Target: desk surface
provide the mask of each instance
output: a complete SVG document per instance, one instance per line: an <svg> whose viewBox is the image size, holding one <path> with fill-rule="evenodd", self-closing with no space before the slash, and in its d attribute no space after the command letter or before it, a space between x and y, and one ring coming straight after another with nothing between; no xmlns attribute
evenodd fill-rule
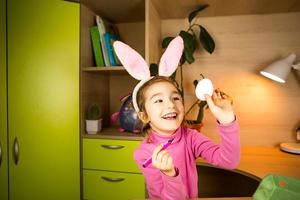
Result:
<svg viewBox="0 0 300 200"><path fill-rule="evenodd" d="M252 198L250 197L233 197L229 198L198 198L197 200L252 200ZM193 199L195 200L197 199Z"/></svg>
<svg viewBox="0 0 300 200"><path fill-rule="evenodd" d="M237 168L238 171L249 173L258 177L262 178L270 173L274 173L280 175L294 177L300 179L300 155L291 154L280 151L279 146L278 148L274 147L242 147L241 152L241 160L239 165ZM205 161L199 158L196 162L205 163Z"/></svg>
<svg viewBox="0 0 300 200"><path fill-rule="evenodd" d="M230 197L232 198L229 197L227 198L198 198L197 200L252 200L252 198L250 197ZM195 200L197 199L193 199Z"/></svg>

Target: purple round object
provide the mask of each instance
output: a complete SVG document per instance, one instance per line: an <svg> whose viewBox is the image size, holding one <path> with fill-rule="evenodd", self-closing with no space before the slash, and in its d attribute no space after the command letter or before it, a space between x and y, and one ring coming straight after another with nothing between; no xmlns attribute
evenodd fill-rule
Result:
<svg viewBox="0 0 300 200"><path fill-rule="evenodd" d="M130 94L123 103L120 109L120 115L119 117L121 126L125 131L137 133L137 132L141 132L142 126L143 125L136 112L133 106L132 100L132 96Z"/></svg>

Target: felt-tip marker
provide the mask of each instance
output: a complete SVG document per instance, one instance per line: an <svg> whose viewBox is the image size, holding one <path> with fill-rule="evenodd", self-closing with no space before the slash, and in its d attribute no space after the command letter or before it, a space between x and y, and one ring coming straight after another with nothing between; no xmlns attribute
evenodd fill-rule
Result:
<svg viewBox="0 0 300 200"><path fill-rule="evenodd" d="M166 147L167 149L169 145L172 144L172 143L174 139L173 137L172 139L170 139L166 142L164 143L160 151L159 152L166 149ZM150 164L152 163L152 157L150 157L142 164L143 168L145 168Z"/></svg>

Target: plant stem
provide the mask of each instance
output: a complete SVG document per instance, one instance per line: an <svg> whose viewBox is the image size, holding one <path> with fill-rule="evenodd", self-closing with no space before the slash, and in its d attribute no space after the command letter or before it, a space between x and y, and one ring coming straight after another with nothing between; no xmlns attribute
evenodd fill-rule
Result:
<svg viewBox="0 0 300 200"><path fill-rule="evenodd" d="M195 23L191 25L190 24L188 29L187 32L193 29L191 28L194 26L199 26L201 25Z"/></svg>
<svg viewBox="0 0 300 200"><path fill-rule="evenodd" d="M188 113L189 115L189 113L195 105L199 103L200 100L196 100L186 113L185 115L186 117Z"/></svg>
<svg viewBox="0 0 300 200"><path fill-rule="evenodd" d="M183 73L182 66L180 66L180 73L181 79L180 83L181 81L180 85L181 83L181 89L183 98L184 100L184 95L183 82Z"/></svg>

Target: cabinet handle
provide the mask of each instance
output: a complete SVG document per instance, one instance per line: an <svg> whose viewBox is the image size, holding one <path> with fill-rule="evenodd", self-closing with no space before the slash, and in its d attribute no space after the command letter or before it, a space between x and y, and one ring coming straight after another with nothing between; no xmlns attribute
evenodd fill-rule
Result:
<svg viewBox="0 0 300 200"><path fill-rule="evenodd" d="M2 143L0 141L0 168L2 164Z"/></svg>
<svg viewBox="0 0 300 200"><path fill-rule="evenodd" d="M18 165L19 159L19 144L18 139L19 138L15 137L13 145L13 152L14 162L17 166Z"/></svg>
<svg viewBox="0 0 300 200"><path fill-rule="evenodd" d="M126 180L123 178L112 178L101 176L102 179L108 182L120 182Z"/></svg>
<svg viewBox="0 0 300 200"><path fill-rule="evenodd" d="M124 146L120 145L100 145L104 148L109 149L120 149L124 148Z"/></svg>

